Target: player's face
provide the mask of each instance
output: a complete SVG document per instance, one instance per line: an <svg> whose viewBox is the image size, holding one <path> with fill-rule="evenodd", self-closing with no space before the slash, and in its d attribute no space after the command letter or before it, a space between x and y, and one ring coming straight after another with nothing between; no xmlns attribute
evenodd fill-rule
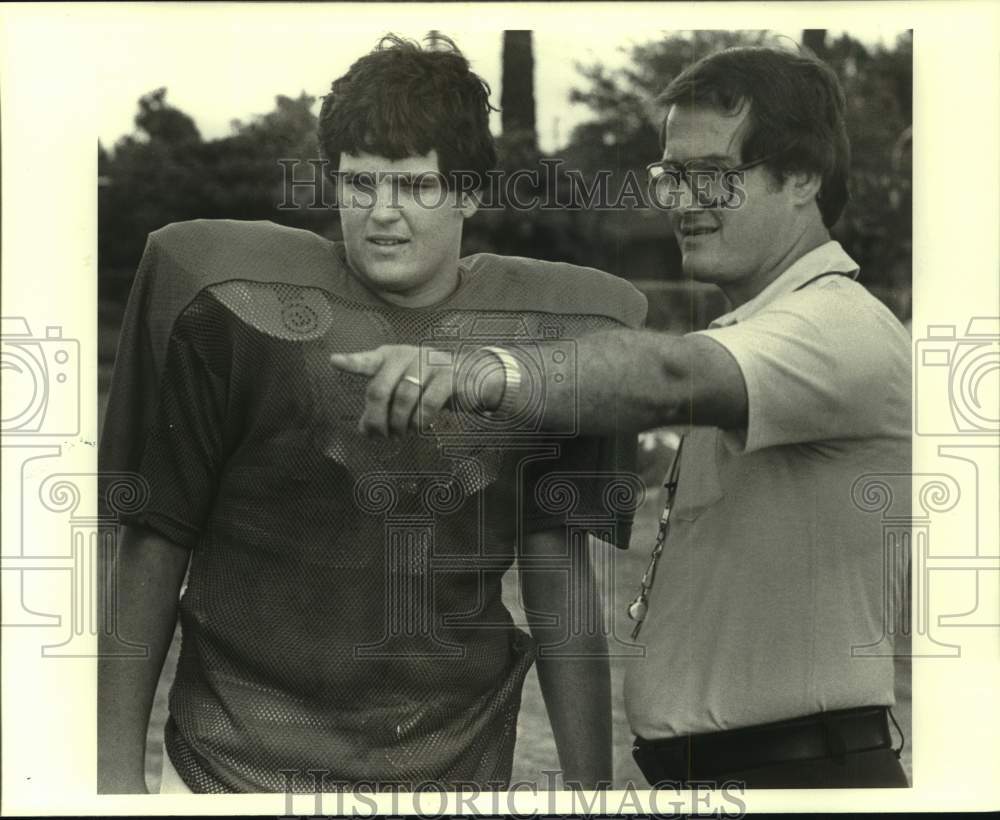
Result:
<svg viewBox="0 0 1000 820"><path fill-rule="evenodd" d="M343 153L340 158L339 195L341 221L348 260L354 271L373 289L390 302L413 307L432 304L448 296L456 285L463 221L474 210L470 204L459 206L456 194L446 190L440 177L437 153L433 150L427 154L396 160L365 153L354 155Z"/></svg>
<svg viewBox="0 0 1000 820"><path fill-rule="evenodd" d="M670 212L673 229L681 251L684 272L696 280L717 284L737 303L753 297L773 279L787 252L796 243L798 227L794 208L787 186L777 183L762 165L743 171L742 186L746 194L738 209L697 208L686 186L681 188L680 207ZM747 109L733 116L707 107L672 106L666 119L664 159L683 163L695 159L703 159L725 168L735 167L747 160L740 154Z"/></svg>

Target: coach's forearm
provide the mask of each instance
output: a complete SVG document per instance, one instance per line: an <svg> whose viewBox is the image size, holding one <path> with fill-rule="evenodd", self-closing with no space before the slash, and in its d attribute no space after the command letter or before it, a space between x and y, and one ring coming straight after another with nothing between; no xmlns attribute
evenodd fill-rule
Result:
<svg viewBox="0 0 1000 820"><path fill-rule="evenodd" d="M587 434L613 434L622 430L642 430L675 424L715 425L729 430L746 424L746 392L741 372L729 353L715 341L703 336L679 336L658 332L621 329L592 334L572 341L541 342L541 382L522 381L514 414L537 407L539 428L555 432L572 431ZM504 376L499 368L494 373L495 387L481 391L496 405L504 391Z"/></svg>
<svg viewBox="0 0 1000 820"><path fill-rule="evenodd" d="M103 629L99 640L98 683L98 793L145 793L144 769L147 726L158 680L175 629L179 591L188 562L189 551L153 533L125 526L121 532L116 556L112 566L102 567L102 577L116 578L117 604L114 613L119 638L147 649L147 657L116 657L115 653L121 649L120 641Z"/></svg>
<svg viewBox="0 0 1000 820"><path fill-rule="evenodd" d="M626 330L615 330L578 339L576 347L577 383L574 388L569 379L559 382L549 379L544 411L543 428L556 430L576 413L580 432L609 434L621 429L642 430L675 423L685 399L678 338L660 333Z"/></svg>

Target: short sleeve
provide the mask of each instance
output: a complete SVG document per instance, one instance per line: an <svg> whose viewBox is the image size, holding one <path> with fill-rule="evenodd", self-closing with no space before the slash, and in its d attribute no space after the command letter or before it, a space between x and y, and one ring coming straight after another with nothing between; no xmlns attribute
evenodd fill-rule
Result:
<svg viewBox="0 0 1000 820"><path fill-rule="evenodd" d="M148 491L148 501L142 510L122 516L122 523L140 524L158 532L173 542L190 548L196 545L205 526L214 500L225 452L228 376L231 348L225 311L213 297L202 293L178 318L168 344L156 405L145 441L138 472Z"/></svg>
<svg viewBox="0 0 1000 820"><path fill-rule="evenodd" d="M524 475L523 504L526 533L560 527L578 528L622 549L628 549L635 512L644 497L644 485L637 473L638 432L617 428L618 432L610 436L578 436L549 441L559 452L551 458L533 461ZM598 304L617 304L616 315L611 317L586 313L577 317L579 324L570 335L575 336L622 327L640 328L645 320L647 304L645 297L630 284L602 272L592 271L590 276L577 279L572 287L557 288L559 299L565 303L568 293L581 300L581 307L591 310ZM556 286L554 278L544 282L549 289Z"/></svg>
<svg viewBox="0 0 1000 820"><path fill-rule="evenodd" d="M99 454L100 501L102 518L114 521L118 512L108 498L115 477L123 475L134 477L140 460L156 403L160 369L150 331L150 323L152 283L162 262L155 238L150 236L132 284L116 347L116 354L102 426Z"/></svg>
<svg viewBox="0 0 1000 820"><path fill-rule="evenodd" d="M910 431L910 364L908 335L892 315L857 283L838 277L826 283L791 293L741 323L699 332L723 346L738 363L746 385L748 404L748 425L746 431L728 431L726 442L735 451L750 452L772 446L818 441L880 437L908 438Z"/></svg>
<svg viewBox="0 0 1000 820"><path fill-rule="evenodd" d="M523 500L526 532L531 533L559 527L576 527L620 548L628 548L635 511L643 498L643 485L637 473L637 434L621 434L614 436L600 437L582 436L556 443L557 454L550 458L538 458L529 463L524 475Z"/></svg>

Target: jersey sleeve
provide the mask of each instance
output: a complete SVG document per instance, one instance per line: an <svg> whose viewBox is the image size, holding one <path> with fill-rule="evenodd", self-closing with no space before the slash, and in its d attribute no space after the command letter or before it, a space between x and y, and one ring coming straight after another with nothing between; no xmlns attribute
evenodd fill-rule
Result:
<svg viewBox="0 0 1000 820"><path fill-rule="evenodd" d="M637 473L637 435L623 433L613 436L583 436L550 443L552 457L532 459L524 471L523 506L525 517L525 531L529 533L558 528L576 528L622 549L628 548L635 511L643 497L642 483Z"/></svg>
<svg viewBox="0 0 1000 820"><path fill-rule="evenodd" d="M148 500L143 509L120 516L122 523L142 525L159 533L174 543L190 548L196 545L205 526L218 488L218 482L225 456L231 343L228 337L225 310L213 297L203 293L177 319L167 347L165 361L156 393L155 407L147 409L150 421L142 443L142 454L136 471L146 490Z"/></svg>
<svg viewBox="0 0 1000 820"><path fill-rule="evenodd" d="M750 452L772 446L844 439L909 436L910 365L908 336L892 315L857 283L839 281L839 277L827 284L796 291L740 324L697 332L721 344L736 360L746 384L749 422L745 431L727 431L726 443L737 452Z"/></svg>
<svg viewBox="0 0 1000 820"><path fill-rule="evenodd" d="M643 484L637 473L638 434L616 425L616 434L608 436L578 435L547 441L555 455L531 461L524 473L523 502L525 531L529 533L560 527L578 528L622 549L628 549L634 515L644 496ZM560 315L572 338L623 327L638 328L645 323L647 304L645 297L628 282L599 271L546 262L541 279L550 290L548 298L566 307L574 299L573 308L581 312L574 317ZM613 310L602 314L602 306L615 305ZM539 293L538 287L527 290L533 294Z"/></svg>
<svg viewBox="0 0 1000 820"><path fill-rule="evenodd" d="M151 415L156 403L160 369L150 331L150 307L152 283L161 260L155 239L150 236L134 278L117 342L115 359L102 426L99 451L99 505L101 517L108 522L116 520L120 511L112 499L114 484L124 479L134 487ZM135 488L138 496L144 496L140 489Z"/></svg>

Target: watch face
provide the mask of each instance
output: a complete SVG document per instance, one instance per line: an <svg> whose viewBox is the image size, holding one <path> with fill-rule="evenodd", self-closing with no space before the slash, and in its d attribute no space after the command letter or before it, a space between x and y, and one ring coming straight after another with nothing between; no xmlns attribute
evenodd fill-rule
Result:
<svg viewBox="0 0 1000 820"><path fill-rule="evenodd" d="M504 387L501 395L501 399L495 413L499 415L508 415L513 409L516 404L521 385L521 369L518 360L507 351L502 348L486 348L497 356L502 366L504 375Z"/></svg>
<svg viewBox="0 0 1000 820"><path fill-rule="evenodd" d="M446 366L452 369L453 387L453 409L460 420L464 435L480 435L505 441L516 439L547 439L573 437L577 432L575 395L569 395L570 419L560 419L558 429L542 429L546 394L555 387L574 393L576 381L575 342L571 339L538 339L522 334L515 337L499 338L497 332L483 332L476 338L462 338L456 341L435 338L429 343L434 349L421 354L421 367Z"/></svg>
<svg viewBox="0 0 1000 820"><path fill-rule="evenodd" d="M477 348L476 354L488 353L490 356L474 355L466 359L469 363L463 367L458 377L463 384L459 394L464 396L469 405L466 409L493 422L509 415L516 402L519 387L521 382L520 367L516 359L503 348L488 346ZM497 378L502 375L502 386L497 390Z"/></svg>

